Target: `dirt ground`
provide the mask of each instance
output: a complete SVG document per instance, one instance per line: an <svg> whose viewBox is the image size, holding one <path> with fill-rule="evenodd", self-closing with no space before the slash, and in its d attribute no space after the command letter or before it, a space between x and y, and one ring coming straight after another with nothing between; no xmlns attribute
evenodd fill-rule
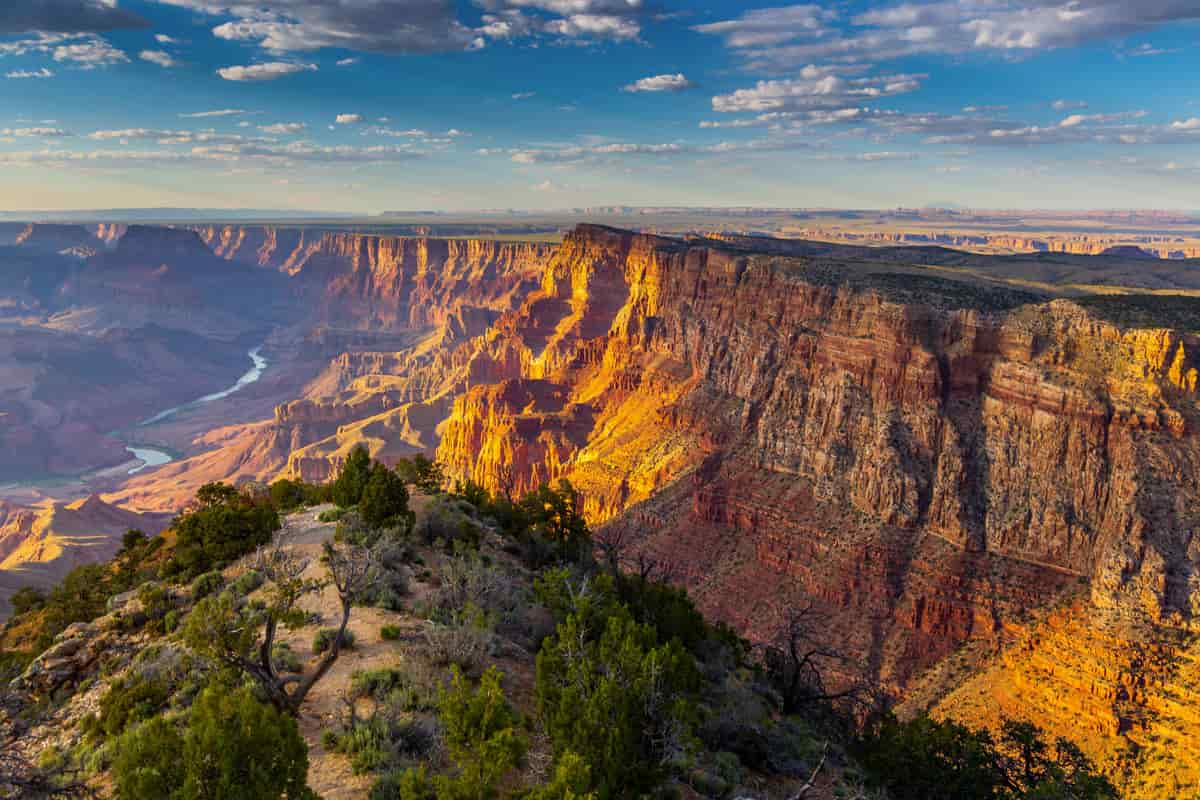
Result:
<svg viewBox="0 0 1200 800"><path fill-rule="evenodd" d="M350 650L344 650L325 676L316 684L304 703L298 724L309 748L309 786L325 800L360 800L366 797L375 775L353 775L347 756L326 751L321 742L322 732L338 728L342 704L340 696L356 671L401 665L410 656L405 651L422 641L423 620L411 614L355 606L348 625L355 637L355 647ZM324 578L325 571L318 561L323 543L332 539L337 524L319 522L318 515L333 506L323 505L287 517L278 537L280 543L311 558L305 574L315 578ZM307 596L301 603L303 609L320 615L320 621L296 630L284 630L280 637L310 668L313 664L312 641L318 629L340 624L341 607L335 588L328 586L322 592ZM397 640L385 641L380 637L380 628L385 625L399 626L401 634ZM414 496L412 506L419 511L425 504L426 498ZM424 594L427 589L414 581L414 596Z"/></svg>

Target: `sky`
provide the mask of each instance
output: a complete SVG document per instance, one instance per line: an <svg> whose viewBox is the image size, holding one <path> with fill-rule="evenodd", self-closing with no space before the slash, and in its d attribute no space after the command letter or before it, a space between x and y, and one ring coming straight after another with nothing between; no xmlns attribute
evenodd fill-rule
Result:
<svg viewBox="0 0 1200 800"><path fill-rule="evenodd" d="M977 208L1200 208L1200 0L844 0L787 5L670 0L4 0L0 13L0 210L153 207L308 209L347 212L655 205L880 208L954 204Z"/></svg>

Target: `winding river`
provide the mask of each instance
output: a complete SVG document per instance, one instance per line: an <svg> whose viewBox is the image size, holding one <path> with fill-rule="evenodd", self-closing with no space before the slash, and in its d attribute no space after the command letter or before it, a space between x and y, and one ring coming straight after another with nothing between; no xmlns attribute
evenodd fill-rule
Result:
<svg viewBox="0 0 1200 800"><path fill-rule="evenodd" d="M232 385L222 390L162 411L139 422L134 430L164 421L182 412L191 410L231 395L258 381L270 363L261 353L262 345L247 352L253 366ZM166 451L138 444L126 443L126 450L142 463L128 470L128 474L133 475L146 469L164 465L174 460L174 456Z"/></svg>

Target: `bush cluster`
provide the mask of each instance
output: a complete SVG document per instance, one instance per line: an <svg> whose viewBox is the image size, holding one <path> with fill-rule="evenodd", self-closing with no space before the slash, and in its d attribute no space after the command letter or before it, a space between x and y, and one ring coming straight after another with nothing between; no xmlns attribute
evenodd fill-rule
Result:
<svg viewBox="0 0 1200 800"><path fill-rule="evenodd" d="M281 528L279 513L269 502L263 502L224 484L212 483L203 486L198 490L194 507L174 521L173 526L177 536L172 558L164 566L164 576L188 581L210 570L219 569L270 541L274 533Z"/></svg>
<svg viewBox="0 0 1200 800"><path fill-rule="evenodd" d="M315 634L312 645L313 653L317 655L321 654L331 647L338 634L338 630L333 628L322 628ZM353 631L348 628L342 632L341 643L341 649L350 650L354 648L355 638Z"/></svg>

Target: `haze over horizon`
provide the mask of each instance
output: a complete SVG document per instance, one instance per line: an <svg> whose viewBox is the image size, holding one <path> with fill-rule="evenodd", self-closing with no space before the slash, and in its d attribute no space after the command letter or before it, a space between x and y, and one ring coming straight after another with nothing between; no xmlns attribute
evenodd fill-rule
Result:
<svg viewBox="0 0 1200 800"><path fill-rule="evenodd" d="M793 5L626 0L359 0L333 5L312 0L27 0L0 11L0 159L9 210L145 207L247 207L336 210L359 214L388 209L564 208L602 205L679 205L878 208L952 202L978 208L1193 208L1200 120L1192 88L1174 78L1195 70L1198 3L1182 1L1040 0L809 3Z"/></svg>

